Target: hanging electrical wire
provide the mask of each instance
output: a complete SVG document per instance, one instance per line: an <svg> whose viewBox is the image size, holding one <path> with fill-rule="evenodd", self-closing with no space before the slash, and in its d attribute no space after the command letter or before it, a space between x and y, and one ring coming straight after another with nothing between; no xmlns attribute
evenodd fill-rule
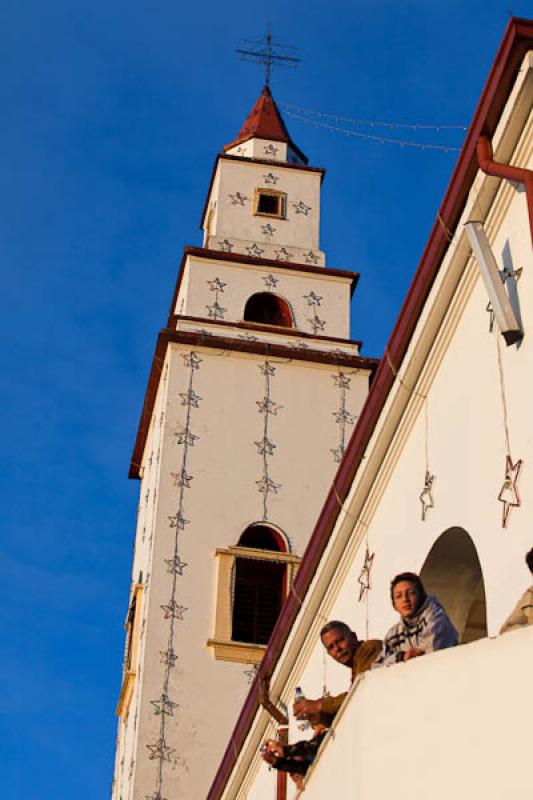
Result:
<svg viewBox="0 0 533 800"><path fill-rule="evenodd" d="M324 120L328 119L349 122L353 125L365 125L373 127L383 126L389 129L400 128L407 128L414 131L419 130L432 130L436 131L465 130L464 126L448 125L437 126L360 120L303 109L287 104L281 104L287 116L309 125L319 128L323 128L333 133L339 133L345 136L360 139L364 141L372 141L381 144L393 144L403 148L407 147L425 150L434 150L448 153L461 151L459 147L445 144L437 144L426 142L417 142L350 129L329 123Z"/></svg>
<svg viewBox="0 0 533 800"><path fill-rule="evenodd" d="M336 123L343 122L347 122L354 126L385 127L391 129L400 128L398 129L423 130L433 130L437 132L451 130L457 130L466 131L468 126L460 125L437 124L439 125L414 123L401 123L389 121L381 121L350 117L331 113L314 110L288 103L281 102L279 105L286 111L302 115L307 115L324 119L333 119Z"/></svg>

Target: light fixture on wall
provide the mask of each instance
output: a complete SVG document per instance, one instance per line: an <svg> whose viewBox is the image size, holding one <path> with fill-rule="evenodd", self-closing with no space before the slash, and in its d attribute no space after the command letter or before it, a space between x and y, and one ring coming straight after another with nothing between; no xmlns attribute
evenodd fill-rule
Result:
<svg viewBox="0 0 533 800"><path fill-rule="evenodd" d="M498 325L507 345L514 344L523 337L523 332L517 319L510 302L493 254L482 224L478 221L469 221L464 225L483 280L489 296L491 305Z"/></svg>

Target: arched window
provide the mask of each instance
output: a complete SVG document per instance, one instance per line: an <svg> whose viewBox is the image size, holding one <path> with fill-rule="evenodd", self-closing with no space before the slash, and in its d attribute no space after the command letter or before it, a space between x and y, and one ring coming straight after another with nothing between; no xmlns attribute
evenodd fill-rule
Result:
<svg viewBox="0 0 533 800"><path fill-rule="evenodd" d="M267 292L261 292L253 295L249 298L245 306L244 315L244 320L264 324L293 328L293 322L292 314L288 303L277 295Z"/></svg>
<svg viewBox="0 0 533 800"><path fill-rule="evenodd" d="M216 601L213 637L208 640L208 645L213 648L216 659L258 664L261 660L285 599L292 583L301 559L291 552L285 534L275 526L260 521L249 526L243 531L235 545L216 549L217 567Z"/></svg>
<svg viewBox="0 0 533 800"><path fill-rule="evenodd" d="M258 550L258 557L243 553L235 559L234 585L232 615L232 641L259 644L267 644L278 617L286 590L286 581L287 563L282 560L275 560L274 552L283 553L287 550L282 536L270 526L257 524L246 529L239 539L238 548L254 549ZM265 557L264 550L272 554L270 558Z"/></svg>

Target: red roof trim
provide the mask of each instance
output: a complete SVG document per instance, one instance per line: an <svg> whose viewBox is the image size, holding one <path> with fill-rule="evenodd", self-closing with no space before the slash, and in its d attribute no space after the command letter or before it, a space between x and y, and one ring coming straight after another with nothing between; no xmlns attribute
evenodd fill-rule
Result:
<svg viewBox="0 0 533 800"><path fill-rule="evenodd" d="M258 341L250 341L192 331L177 331L169 328L161 330L157 341L140 422L132 456L129 473L129 478L139 478L142 457L158 390L159 382L168 344L173 342L190 346L251 353L302 361L335 365L365 370L373 373L379 364L378 360L357 355L345 354L314 350L303 350L285 345Z"/></svg>
<svg viewBox="0 0 533 800"><path fill-rule="evenodd" d="M533 46L533 20L512 18L507 27L485 85L447 190L426 246L387 346L392 363L398 368L401 364L423 307L448 246L448 240L444 226L451 231L455 230L465 204L470 186L477 171L476 144L480 133L492 136L524 56ZM282 609L257 675L251 687L206 800L220 800L259 705L259 683L271 676L313 577L317 566L331 534L340 509L339 505L346 497L394 381L394 376L386 360L382 360L375 376L371 389L323 507L295 578L294 592L288 597Z"/></svg>

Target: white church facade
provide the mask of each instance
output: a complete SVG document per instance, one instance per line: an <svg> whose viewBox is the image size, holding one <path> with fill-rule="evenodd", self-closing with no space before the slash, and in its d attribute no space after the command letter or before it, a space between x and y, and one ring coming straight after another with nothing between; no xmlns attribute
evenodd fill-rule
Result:
<svg viewBox="0 0 533 800"><path fill-rule="evenodd" d="M166 327L159 333L129 475L141 481L126 635L124 671L117 713L119 717L113 800L163 800L205 797L284 601L290 594L318 514L365 400L377 361L360 355L360 342L350 341L350 299L358 274L328 267L319 243L320 193L324 171L310 166L289 135L266 86L238 136L216 159L202 221L204 245L185 249Z"/></svg>
<svg viewBox="0 0 533 800"><path fill-rule="evenodd" d="M523 558L533 544L533 432L532 421L533 353L533 22L513 18L507 27L424 252L342 460L328 490L290 592L207 796L209 800L318 800L330 796L362 800L421 797L433 800L525 798L533 793L531 722L533 715L533 626L499 635L500 627L531 580ZM346 621L361 639L381 638L397 618L390 602L391 577L407 570L420 574L428 590L442 601L459 634L459 646L365 674L354 683L300 789L262 762L259 749L264 738L302 739L290 711L296 685L312 698L349 689L347 670L326 657L318 633L327 620Z"/></svg>

